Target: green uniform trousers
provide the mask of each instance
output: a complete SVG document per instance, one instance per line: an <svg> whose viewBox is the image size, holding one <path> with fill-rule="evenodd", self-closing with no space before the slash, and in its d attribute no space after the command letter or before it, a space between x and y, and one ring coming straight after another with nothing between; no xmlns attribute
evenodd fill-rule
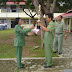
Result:
<svg viewBox="0 0 72 72"><path fill-rule="evenodd" d="M52 66L52 45L50 44L46 44L44 43L45 50L45 54L47 66Z"/></svg>
<svg viewBox="0 0 72 72"><path fill-rule="evenodd" d="M60 35L56 34L55 33L54 44L54 51L58 51L58 53L62 53L62 49L63 39L63 34L58 34Z"/></svg>
<svg viewBox="0 0 72 72"><path fill-rule="evenodd" d="M17 68L21 68L22 66L21 60L22 54L22 47L20 46L16 46L16 51L17 63Z"/></svg>

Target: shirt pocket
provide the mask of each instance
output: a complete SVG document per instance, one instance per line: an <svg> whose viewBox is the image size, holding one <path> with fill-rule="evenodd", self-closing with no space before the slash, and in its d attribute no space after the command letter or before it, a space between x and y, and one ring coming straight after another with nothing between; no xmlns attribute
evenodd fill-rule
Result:
<svg viewBox="0 0 72 72"><path fill-rule="evenodd" d="M63 25L61 25L63 24L59 25L60 30L64 29L63 28Z"/></svg>
<svg viewBox="0 0 72 72"><path fill-rule="evenodd" d="M62 29L63 25L62 24L59 25Z"/></svg>
<svg viewBox="0 0 72 72"><path fill-rule="evenodd" d="M57 30L58 25L56 23L55 27Z"/></svg>

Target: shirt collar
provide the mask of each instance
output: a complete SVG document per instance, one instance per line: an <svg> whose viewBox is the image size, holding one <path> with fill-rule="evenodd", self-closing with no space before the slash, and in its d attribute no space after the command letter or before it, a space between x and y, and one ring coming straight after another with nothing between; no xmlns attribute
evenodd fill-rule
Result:
<svg viewBox="0 0 72 72"><path fill-rule="evenodd" d="M59 21L58 22L60 25L62 22L61 20L60 24Z"/></svg>
<svg viewBox="0 0 72 72"><path fill-rule="evenodd" d="M53 23L53 22L52 20L49 24Z"/></svg>
<svg viewBox="0 0 72 72"><path fill-rule="evenodd" d="M19 28L20 27L22 26L18 24Z"/></svg>
<svg viewBox="0 0 72 72"><path fill-rule="evenodd" d="M19 23L18 26L20 26Z"/></svg>

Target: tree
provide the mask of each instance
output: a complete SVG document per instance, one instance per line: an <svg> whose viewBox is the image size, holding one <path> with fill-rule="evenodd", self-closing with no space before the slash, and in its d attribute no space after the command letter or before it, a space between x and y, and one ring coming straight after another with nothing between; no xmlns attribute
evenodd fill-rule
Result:
<svg viewBox="0 0 72 72"><path fill-rule="evenodd" d="M68 10L66 9L70 9L72 4L72 0L67 1L69 0L26 0L26 1L28 4L27 4L29 8L30 6L28 5L31 4L31 1L34 6L36 10L37 15L38 13L38 5L41 4L41 9L42 7L41 12L41 23L44 27L45 26L45 22L43 16L43 15L48 13L52 13L56 12L56 9L58 9L58 12L63 12ZM43 42L44 32L45 31L41 30L41 40L42 44L41 42L41 47L43 47ZM60 2L62 2L60 1L65 2L64 6L62 8L59 3Z"/></svg>
<svg viewBox="0 0 72 72"><path fill-rule="evenodd" d="M0 8L2 6L6 6L6 2L9 0L0 0Z"/></svg>
<svg viewBox="0 0 72 72"><path fill-rule="evenodd" d="M56 6L58 10L58 12L65 12L69 10L70 9L72 9L72 0L59 0L59 1L58 0L56 4L58 4ZM65 2L66 3L62 5L64 6L60 6L59 2Z"/></svg>
<svg viewBox="0 0 72 72"><path fill-rule="evenodd" d="M53 1L50 0L31 0L36 10L36 12L38 14L38 6L39 6L39 4L41 4L41 8L43 8L41 9L41 24L44 26L45 26L45 21L43 17L44 14L50 13L50 12L53 13L54 12L55 6L56 5L56 0L53 0ZM44 31L41 29L41 41L42 43L41 43L41 46L43 48L43 37L44 37ZM52 3L52 6L50 5ZM53 2L53 3L52 2Z"/></svg>

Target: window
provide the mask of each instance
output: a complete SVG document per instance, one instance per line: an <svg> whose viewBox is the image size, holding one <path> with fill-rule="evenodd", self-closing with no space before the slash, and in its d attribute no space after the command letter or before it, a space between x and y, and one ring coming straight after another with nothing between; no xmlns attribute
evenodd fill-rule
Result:
<svg viewBox="0 0 72 72"><path fill-rule="evenodd" d="M26 24L26 21L23 21L23 24Z"/></svg>
<svg viewBox="0 0 72 72"><path fill-rule="evenodd" d="M25 20L27 25L28 23L29 25L29 20L28 19Z"/></svg>
<svg viewBox="0 0 72 72"><path fill-rule="evenodd" d="M29 20L27 19L23 19L22 22L22 24L29 24Z"/></svg>
<svg viewBox="0 0 72 72"><path fill-rule="evenodd" d="M2 24L6 23L6 19L0 19L0 24Z"/></svg>
<svg viewBox="0 0 72 72"><path fill-rule="evenodd" d="M13 5L11 6L12 12L16 12L16 5Z"/></svg>

